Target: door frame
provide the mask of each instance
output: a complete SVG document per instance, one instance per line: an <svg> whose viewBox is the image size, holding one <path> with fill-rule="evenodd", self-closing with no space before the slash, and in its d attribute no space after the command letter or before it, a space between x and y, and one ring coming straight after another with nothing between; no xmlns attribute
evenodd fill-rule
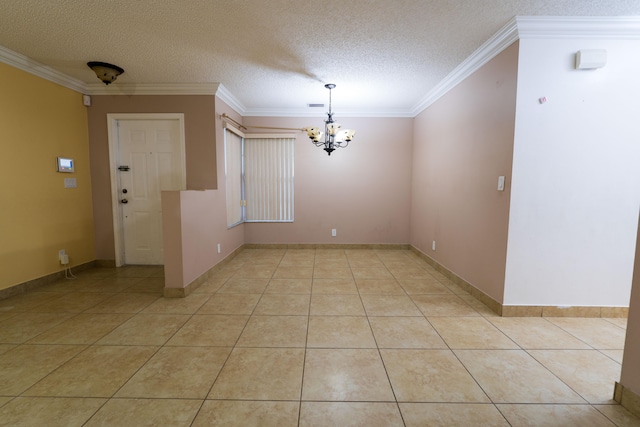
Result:
<svg viewBox="0 0 640 427"><path fill-rule="evenodd" d="M121 120L177 120L179 123L179 129L180 147L182 159L181 176L181 189L186 190L186 166L184 113L114 113L112 114L107 114L107 122L111 192L111 198L113 222L113 229L115 256L115 266L119 267L124 265L125 252L124 251L124 231L122 215L122 208L119 202L118 173L119 144L118 129L118 122Z"/></svg>

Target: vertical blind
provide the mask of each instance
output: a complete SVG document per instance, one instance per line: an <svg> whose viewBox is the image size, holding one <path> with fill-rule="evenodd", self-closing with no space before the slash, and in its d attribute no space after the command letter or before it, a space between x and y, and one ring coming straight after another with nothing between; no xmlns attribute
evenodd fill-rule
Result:
<svg viewBox="0 0 640 427"><path fill-rule="evenodd" d="M243 222L242 207L242 138L238 135L226 128L225 133L225 167L226 189L227 219L227 224L229 227L237 224Z"/></svg>
<svg viewBox="0 0 640 427"><path fill-rule="evenodd" d="M291 222L294 218L294 138L277 138L265 137L255 138L247 136L244 141L244 183L246 206L245 221L275 222Z"/></svg>

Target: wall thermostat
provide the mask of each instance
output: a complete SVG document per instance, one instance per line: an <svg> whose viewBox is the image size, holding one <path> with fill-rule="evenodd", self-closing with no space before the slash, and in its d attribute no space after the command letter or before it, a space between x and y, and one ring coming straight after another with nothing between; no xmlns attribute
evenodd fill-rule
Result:
<svg viewBox="0 0 640 427"><path fill-rule="evenodd" d="M74 172L74 160L70 158L61 157L57 157L57 171L60 172L65 172L69 173Z"/></svg>

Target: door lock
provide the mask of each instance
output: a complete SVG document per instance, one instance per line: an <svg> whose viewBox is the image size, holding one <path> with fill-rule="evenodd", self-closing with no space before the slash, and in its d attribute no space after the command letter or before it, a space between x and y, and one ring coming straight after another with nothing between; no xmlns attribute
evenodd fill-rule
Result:
<svg viewBox="0 0 640 427"><path fill-rule="evenodd" d="M121 202L123 204L127 204L128 202L129 201L125 198L126 199L122 199Z"/></svg>

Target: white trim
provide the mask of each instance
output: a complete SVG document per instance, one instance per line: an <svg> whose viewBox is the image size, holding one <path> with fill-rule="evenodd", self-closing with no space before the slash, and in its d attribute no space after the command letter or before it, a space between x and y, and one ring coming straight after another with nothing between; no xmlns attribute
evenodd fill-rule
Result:
<svg viewBox="0 0 640 427"><path fill-rule="evenodd" d="M21 54L13 51L0 45L0 62L4 63L49 81L78 92L85 93L87 87L86 83L62 73L52 68L40 63Z"/></svg>
<svg viewBox="0 0 640 427"><path fill-rule="evenodd" d="M101 83L98 82L87 85L87 94L92 95L215 95L220 87L219 83L145 83L141 84L129 83L118 83L107 86Z"/></svg>
<svg viewBox="0 0 640 427"><path fill-rule="evenodd" d="M224 102L241 116L246 116L247 110L243 105L223 84L219 84L215 95Z"/></svg>
<svg viewBox="0 0 640 427"><path fill-rule="evenodd" d="M107 114L107 122L109 153L109 160L113 224L115 255L115 261L116 267L124 266L124 252L123 229L121 214L122 213L119 201L119 193L117 172L118 162L118 120L178 120L180 129L180 146L183 164L181 174L181 189L186 190L186 162L184 113L152 113L148 114L144 113L115 113L113 114Z"/></svg>
<svg viewBox="0 0 640 427"><path fill-rule="evenodd" d="M516 16L484 43L439 83L412 109L411 118L416 116L431 105L442 96L504 50L514 42L521 39L538 38L591 38L604 39L608 38L623 39L640 39L640 17L559 17L537 16Z"/></svg>

